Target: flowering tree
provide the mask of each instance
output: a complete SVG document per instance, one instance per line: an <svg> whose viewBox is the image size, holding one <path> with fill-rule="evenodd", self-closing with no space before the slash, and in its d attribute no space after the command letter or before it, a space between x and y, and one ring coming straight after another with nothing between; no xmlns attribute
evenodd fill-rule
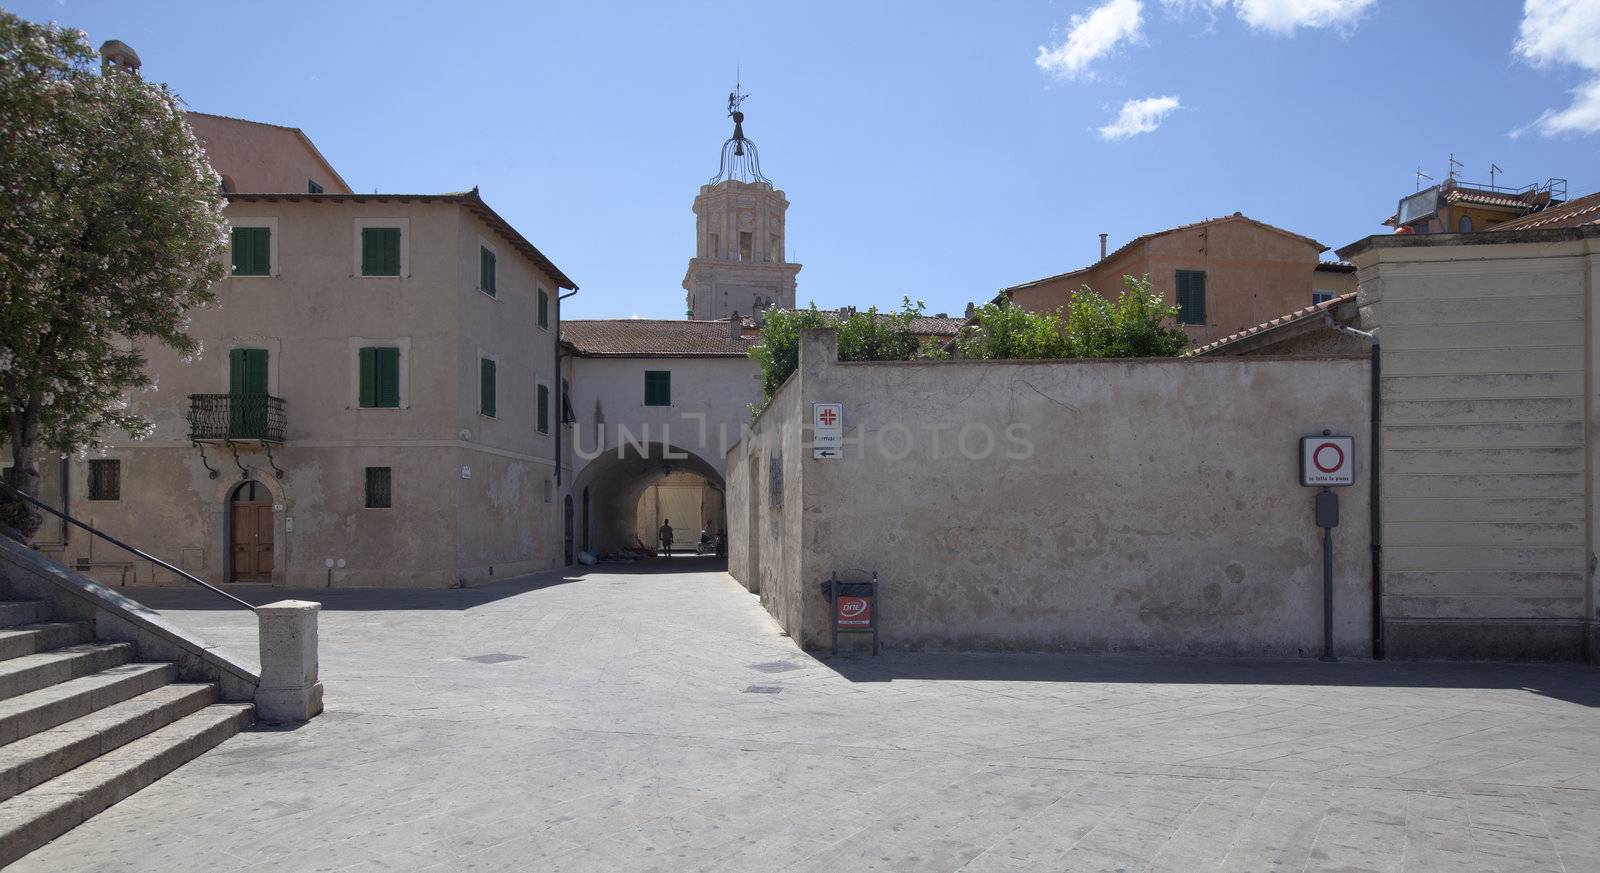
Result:
<svg viewBox="0 0 1600 873"><path fill-rule="evenodd" d="M212 300L211 285L223 276L226 229L219 180L187 127L175 94L132 73L113 68L101 73L83 32L33 24L0 9L0 443L9 442L13 459L6 483L29 496L39 494L39 453L81 450L114 428L139 438L149 432L149 423L127 409L126 393L152 384L139 346L153 341L193 356L199 345L185 332L189 310ZM26 539L43 521L36 511L0 494L0 528Z"/></svg>

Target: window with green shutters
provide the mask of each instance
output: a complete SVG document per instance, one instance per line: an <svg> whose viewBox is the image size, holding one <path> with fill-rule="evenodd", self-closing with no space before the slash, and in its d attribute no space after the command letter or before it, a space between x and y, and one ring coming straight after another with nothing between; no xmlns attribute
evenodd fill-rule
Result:
<svg viewBox="0 0 1600 873"><path fill-rule="evenodd" d="M496 255L486 247L480 247L480 290L491 296L496 296Z"/></svg>
<svg viewBox="0 0 1600 873"><path fill-rule="evenodd" d="M232 260L233 276L271 276L271 227L233 227L232 232Z"/></svg>
<svg viewBox="0 0 1600 873"><path fill-rule="evenodd" d="M120 461L107 459L89 460L89 500L120 500Z"/></svg>
<svg viewBox="0 0 1600 873"><path fill-rule="evenodd" d="M540 383L537 387L537 428L539 433L549 433L549 387Z"/></svg>
<svg viewBox="0 0 1600 873"><path fill-rule="evenodd" d="M398 408L400 404L400 350L395 347L366 347L359 350L359 405L363 408Z"/></svg>
<svg viewBox="0 0 1600 873"><path fill-rule="evenodd" d="M1179 312L1177 318L1178 323L1183 324L1202 325L1206 323L1206 275L1204 271L1178 270L1176 274L1176 301Z"/></svg>
<svg viewBox="0 0 1600 873"><path fill-rule="evenodd" d="M571 403L569 383L567 379L562 379L561 384L561 423L566 424L570 424L576 422L576 420Z"/></svg>
<svg viewBox="0 0 1600 873"><path fill-rule="evenodd" d="M645 406L671 406L671 371L645 371Z"/></svg>
<svg viewBox="0 0 1600 873"><path fill-rule="evenodd" d="M539 289L537 293L537 326L542 329L548 329L549 325L549 295L545 290Z"/></svg>
<svg viewBox="0 0 1600 873"><path fill-rule="evenodd" d="M480 362L480 414L490 417L496 417L496 362L484 357Z"/></svg>
<svg viewBox="0 0 1600 873"><path fill-rule="evenodd" d="M362 229L362 251L361 272L363 276L399 276L401 272L400 255L401 229L396 227L369 227Z"/></svg>

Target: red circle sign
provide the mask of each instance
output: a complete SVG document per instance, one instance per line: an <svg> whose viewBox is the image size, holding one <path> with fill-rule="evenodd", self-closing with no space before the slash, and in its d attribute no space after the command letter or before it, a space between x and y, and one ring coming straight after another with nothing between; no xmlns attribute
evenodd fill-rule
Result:
<svg viewBox="0 0 1600 873"><path fill-rule="evenodd" d="M1320 472L1330 474L1339 470L1343 465L1345 460L1343 451L1337 444L1329 442L1321 444L1315 448L1312 454L1313 463ZM1330 464L1324 464L1324 452L1332 450L1334 461Z"/></svg>

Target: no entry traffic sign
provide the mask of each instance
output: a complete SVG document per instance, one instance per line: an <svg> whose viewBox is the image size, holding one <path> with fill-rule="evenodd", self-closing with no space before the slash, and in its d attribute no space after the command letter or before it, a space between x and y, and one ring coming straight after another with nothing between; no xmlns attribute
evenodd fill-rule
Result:
<svg viewBox="0 0 1600 873"><path fill-rule="evenodd" d="M1342 436L1310 436L1301 438L1300 469L1302 485L1315 487L1348 486L1354 483L1353 461L1354 457L1353 438Z"/></svg>

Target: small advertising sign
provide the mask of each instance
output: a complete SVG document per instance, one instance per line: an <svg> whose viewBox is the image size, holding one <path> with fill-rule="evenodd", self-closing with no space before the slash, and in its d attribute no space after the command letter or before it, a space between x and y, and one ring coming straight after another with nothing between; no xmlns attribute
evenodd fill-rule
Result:
<svg viewBox="0 0 1600 873"><path fill-rule="evenodd" d="M854 596L840 595L835 598L836 623L839 628L862 627L870 627L872 616L872 602L870 596Z"/></svg>
<svg viewBox="0 0 1600 873"><path fill-rule="evenodd" d="M1302 485L1314 487L1347 486L1354 484L1353 462L1354 458L1353 438L1343 436L1312 436L1301 438L1301 450L1300 467Z"/></svg>

